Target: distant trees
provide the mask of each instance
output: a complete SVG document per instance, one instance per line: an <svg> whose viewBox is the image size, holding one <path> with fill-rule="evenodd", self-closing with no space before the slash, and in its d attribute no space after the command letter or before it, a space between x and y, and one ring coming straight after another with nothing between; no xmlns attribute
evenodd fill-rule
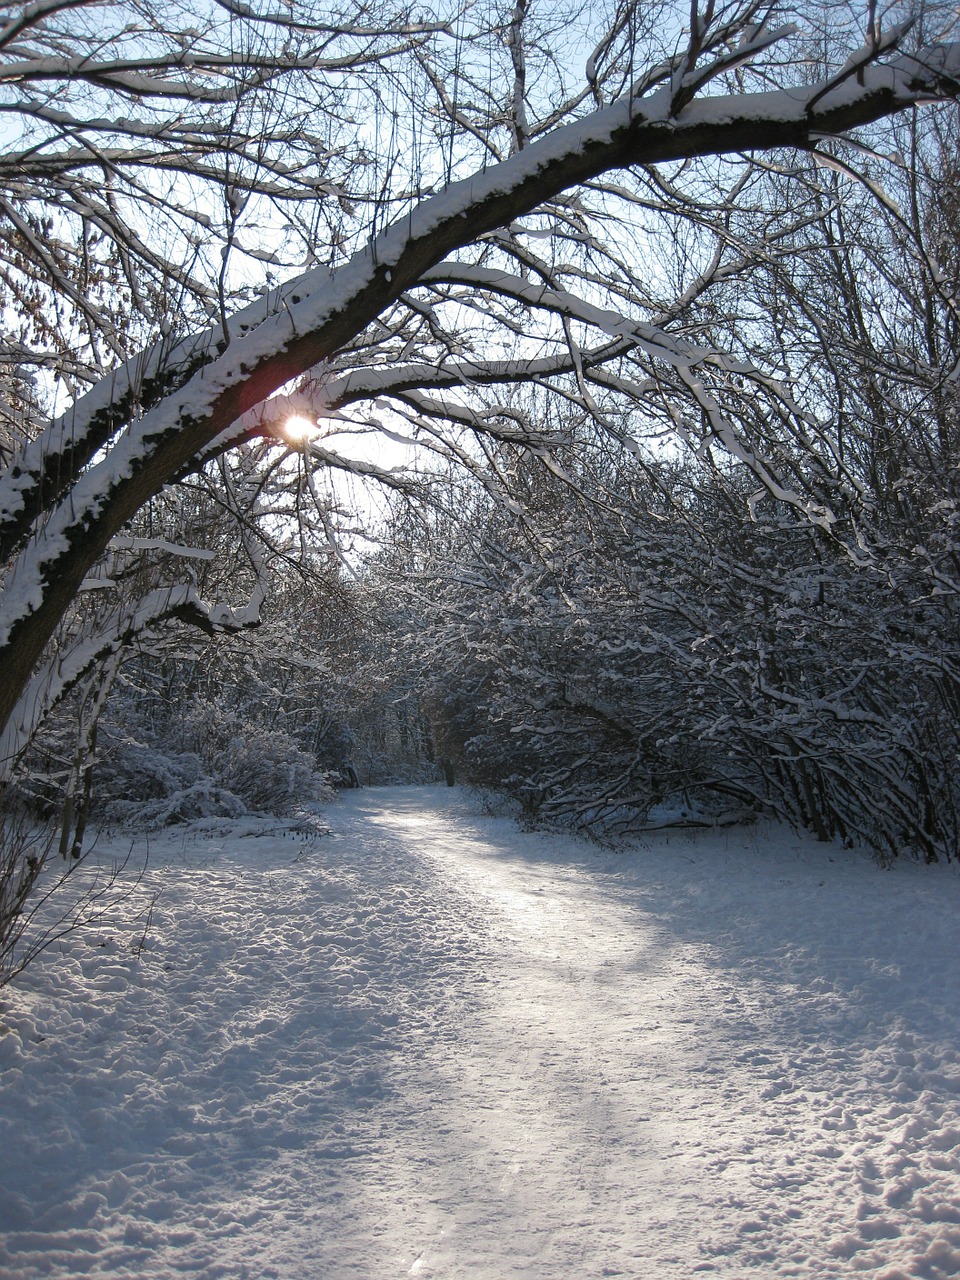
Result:
<svg viewBox="0 0 960 1280"><path fill-rule="evenodd" d="M423 724L410 691L411 666L392 661L390 628L375 594L362 588L328 551L313 550L300 563L277 557L270 565L270 589L260 626L235 633L196 638L184 628L142 636L120 668L112 695L100 718L93 792L98 820L140 828L217 815L231 816L250 811L289 815L356 778L363 784L433 780ZM49 727L35 742L31 758L35 763L53 735Z"/></svg>

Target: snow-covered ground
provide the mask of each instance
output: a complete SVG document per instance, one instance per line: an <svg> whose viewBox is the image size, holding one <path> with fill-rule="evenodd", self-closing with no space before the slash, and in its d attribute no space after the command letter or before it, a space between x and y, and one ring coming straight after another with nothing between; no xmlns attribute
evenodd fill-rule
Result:
<svg viewBox="0 0 960 1280"><path fill-rule="evenodd" d="M355 792L326 814L334 834L312 844L235 826L153 837L135 923L128 908L46 954L3 995L0 1018L0 1276L375 1279L408 1276L494 1280L613 1276L676 1280L690 1275L915 1278L960 1276L960 876L955 868L900 865L890 870L775 828L658 834L624 852L602 851L554 836L519 833L457 790L414 788ZM143 911L160 889L145 938Z"/></svg>

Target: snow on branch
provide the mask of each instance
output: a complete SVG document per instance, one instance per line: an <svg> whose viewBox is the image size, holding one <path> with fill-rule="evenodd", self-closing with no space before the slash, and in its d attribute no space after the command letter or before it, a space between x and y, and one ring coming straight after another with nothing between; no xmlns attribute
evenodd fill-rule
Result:
<svg viewBox="0 0 960 1280"><path fill-rule="evenodd" d="M506 224L557 192L615 167L772 146L807 145L818 137L867 122L923 99L958 92L960 45L946 45L865 68L863 79L750 94L722 95L691 103L676 117L670 117L670 92L660 88L648 99L622 100L555 131L499 164L453 185L383 232L336 273L320 267L236 313L229 328L235 339L226 353L219 325L173 346L161 343L134 358L72 407L0 483L0 527L11 520L23 534L23 512L31 509L51 470L63 478L78 473L121 422L134 397L148 408L179 386L186 394L169 399L161 415L166 423L145 425L144 433L157 436L178 428L178 421L211 418L208 441L248 408L332 351L409 288L427 278L426 272L450 251Z"/></svg>
<svg viewBox="0 0 960 1280"><path fill-rule="evenodd" d="M35 674L22 695L0 738L0 781L4 778L50 711L86 676L102 663L164 624L174 620L196 627L209 635L230 633L258 626L265 590L263 583L258 581L247 605L239 609L205 603L191 584L181 584L154 590L131 606L122 606L97 624L83 631L69 646Z"/></svg>
<svg viewBox="0 0 960 1280"><path fill-rule="evenodd" d="M784 147L807 148L824 133L838 134L919 102L960 93L960 45L949 44L872 63L853 76L749 94L722 94L692 100L676 113L671 88L666 83L643 98L624 98L530 142L520 151L422 201L333 273L325 267L305 274L236 314L229 323L229 344L216 326L168 349L150 349L108 379L15 460L0 486L0 523L14 530L12 547L31 530L34 512L44 521L42 536L24 547L0 609L0 645L16 651L21 668L38 659L68 600L111 538L138 507L248 411L299 376L338 353L403 294L431 278L442 279L447 256L564 192L613 169L705 156ZM703 356L693 348L557 291L538 291L529 304L569 312L605 332L634 339L682 373ZM501 272L483 277L481 267L456 267L460 279L478 288L507 289ZM122 427L129 423L101 460L94 456Z"/></svg>

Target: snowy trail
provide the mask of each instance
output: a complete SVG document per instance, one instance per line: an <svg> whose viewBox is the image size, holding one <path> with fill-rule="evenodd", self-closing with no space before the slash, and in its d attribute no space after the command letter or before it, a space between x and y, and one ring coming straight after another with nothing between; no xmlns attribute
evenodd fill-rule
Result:
<svg viewBox="0 0 960 1280"><path fill-rule="evenodd" d="M480 815L458 791L410 788L356 792L327 813L335 835L301 851L292 841L225 828L219 835L157 837L141 895L162 889L142 957L130 953L139 933L119 917L28 970L0 1012L0 1273L4 1280L44 1277L304 1277L308 1280L605 1277L875 1276L880 1280L960 1276L960 960L956 946L960 883L955 868L896 867L891 873L780 831L661 836L626 854L599 852L561 838L518 833L509 822Z"/></svg>
<svg viewBox="0 0 960 1280"><path fill-rule="evenodd" d="M512 830L505 847L481 838L452 844L448 822L435 813L423 817L412 805L410 813L395 809L384 820L436 865L444 881L467 889L471 903L482 903L483 933L476 937L489 985L461 1023L454 1042L428 1057L416 1089L432 1097L417 1174L419 1195L434 1206L434 1239L425 1243L421 1261L441 1275L641 1275L656 1257L665 1261L675 1244L685 1256L692 1222L702 1210L702 1187L691 1189L685 1164L700 1143L699 1127L713 1107L711 1088L692 1077L704 1065L693 1031L706 1009L699 975L657 923L617 901L616 893L585 872L547 862L538 864L517 853ZM686 1094L681 1114L672 1095L682 1077ZM491 1256L492 1228L508 1246Z"/></svg>

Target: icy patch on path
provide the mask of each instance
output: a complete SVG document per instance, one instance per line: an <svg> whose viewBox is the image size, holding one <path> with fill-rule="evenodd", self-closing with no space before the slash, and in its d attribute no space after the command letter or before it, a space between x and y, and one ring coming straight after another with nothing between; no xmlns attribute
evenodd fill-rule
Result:
<svg viewBox="0 0 960 1280"><path fill-rule="evenodd" d="M264 1277L382 1280L406 1275L485 1280L616 1276L679 1280L695 1274L942 1280L960 1274L960 961L955 943L960 884L955 869L899 867L889 872L779 831L664 834L625 854L602 853L556 837L522 834L443 788L354 792L327 814L335 835L301 852L289 839L224 831L177 844L158 838L142 893L163 887L142 958L131 955L132 930L118 921L40 962L9 995L0 1038L0 1277Z"/></svg>

